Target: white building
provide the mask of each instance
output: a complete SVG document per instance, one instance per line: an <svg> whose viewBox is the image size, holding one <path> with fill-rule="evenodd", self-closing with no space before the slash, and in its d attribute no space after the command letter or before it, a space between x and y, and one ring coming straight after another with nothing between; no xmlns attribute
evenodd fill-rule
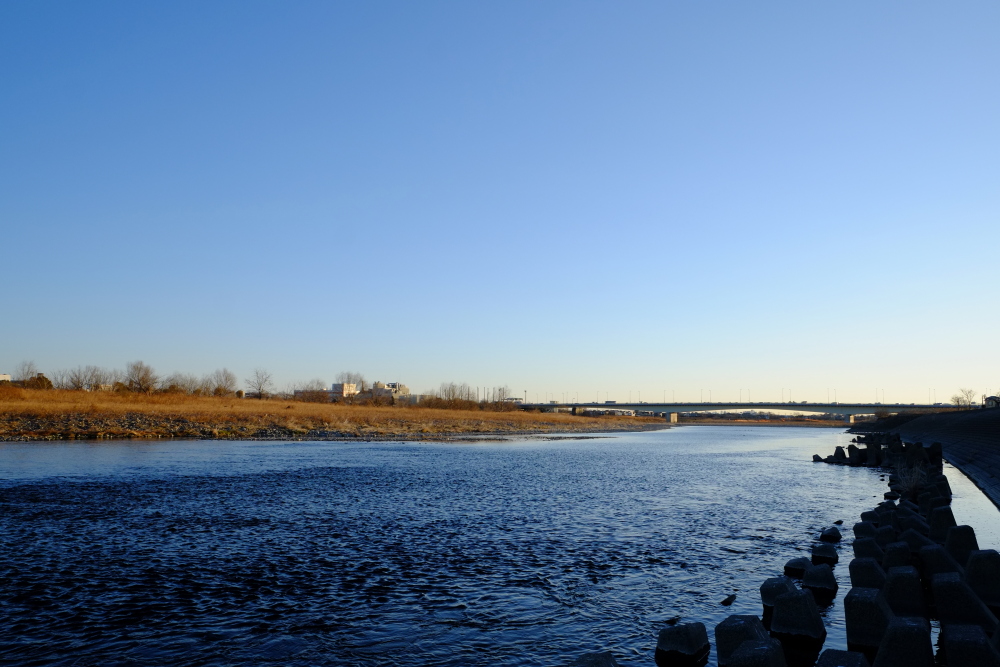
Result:
<svg viewBox="0 0 1000 667"><path fill-rule="evenodd" d="M0 382L11 382L13 377L9 374L0 374Z"/></svg>
<svg viewBox="0 0 1000 667"><path fill-rule="evenodd" d="M340 398L349 398L357 395L359 392L355 383L333 383L331 387L331 397L335 399Z"/></svg>
<svg viewBox="0 0 1000 667"><path fill-rule="evenodd" d="M373 397L382 397L401 398L410 396L410 391L408 387L398 382L384 383L376 381L372 386L372 393Z"/></svg>

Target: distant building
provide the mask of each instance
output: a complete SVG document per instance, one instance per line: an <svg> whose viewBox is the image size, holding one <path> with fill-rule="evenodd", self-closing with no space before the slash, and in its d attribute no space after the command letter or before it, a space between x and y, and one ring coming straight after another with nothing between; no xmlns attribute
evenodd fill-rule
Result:
<svg viewBox="0 0 1000 667"><path fill-rule="evenodd" d="M13 377L9 374L0 374L0 382L11 382Z"/></svg>
<svg viewBox="0 0 1000 667"><path fill-rule="evenodd" d="M355 383L334 383L331 387L331 397L334 399L338 399L349 398L357 395L359 392Z"/></svg>
<svg viewBox="0 0 1000 667"><path fill-rule="evenodd" d="M372 397L403 398L410 396L410 391L408 387L398 382L384 383L376 381L372 386Z"/></svg>
<svg viewBox="0 0 1000 667"><path fill-rule="evenodd" d="M588 408L583 411L583 416L601 416L605 415L620 416L636 416L636 411L631 409L607 408L600 408L596 409L592 408Z"/></svg>
<svg viewBox="0 0 1000 667"><path fill-rule="evenodd" d="M1000 396L991 396L984 399L984 408L1000 408Z"/></svg>

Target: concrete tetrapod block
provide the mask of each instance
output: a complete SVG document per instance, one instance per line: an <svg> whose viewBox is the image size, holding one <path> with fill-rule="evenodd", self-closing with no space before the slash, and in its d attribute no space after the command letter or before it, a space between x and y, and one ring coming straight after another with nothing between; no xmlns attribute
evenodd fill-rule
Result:
<svg viewBox="0 0 1000 667"><path fill-rule="evenodd" d="M861 464L863 462L861 456L861 451L856 445L850 444L847 449L848 453L848 464L852 466L856 466Z"/></svg>
<svg viewBox="0 0 1000 667"><path fill-rule="evenodd" d="M964 570L946 550L943 546L934 544L929 546L922 547L919 552L918 563L922 578L929 582L936 574L952 572L964 574Z"/></svg>
<svg viewBox="0 0 1000 667"><path fill-rule="evenodd" d="M991 635L997 630L1000 623L994 615L957 573L951 572L933 575L932 584L932 591L938 617L943 627L952 624L980 625L987 634Z"/></svg>
<svg viewBox="0 0 1000 667"><path fill-rule="evenodd" d="M986 550L973 551L970 555L966 567L966 582L977 595L996 615L1000 608L1000 554L995 550L990 549Z"/></svg>
<svg viewBox="0 0 1000 667"><path fill-rule="evenodd" d="M913 515L915 516L906 516L899 519L898 522L899 529L903 531L912 530L917 532L925 536L929 536L930 532L930 526L922 517Z"/></svg>
<svg viewBox="0 0 1000 667"><path fill-rule="evenodd" d="M939 660L949 667L1000 667L1000 653L991 645L990 640L981 627L977 625L968 625L955 624L946 626L941 630Z"/></svg>
<svg viewBox="0 0 1000 667"><path fill-rule="evenodd" d="M749 640L742 643L732 654L726 667L787 667L781 643L774 639L768 638L761 640Z"/></svg>
<svg viewBox="0 0 1000 667"><path fill-rule="evenodd" d="M778 596L787 593L795 592L797 590L793 582L787 577L775 577L767 579L761 586L760 591L761 599L763 607L763 625L769 629L773 613L775 602ZM805 567L809 568L813 567L804 557Z"/></svg>
<svg viewBox="0 0 1000 667"><path fill-rule="evenodd" d="M925 535L913 529L903 530L898 539L907 543L910 548L911 554L917 554L922 547L936 544Z"/></svg>
<svg viewBox="0 0 1000 667"><path fill-rule="evenodd" d="M890 622L894 615L881 591L874 588L865 588L853 587L844 598L844 606L848 649L873 654L878 650Z"/></svg>
<svg viewBox="0 0 1000 667"><path fill-rule="evenodd" d="M870 663L864 654L859 652L837 650L833 649L826 649L821 656L815 667L870 667Z"/></svg>
<svg viewBox="0 0 1000 667"><path fill-rule="evenodd" d="M870 522L877 526L880 522L880 517L878 513L874 511L869 510L861 513L860 517L862 522Z"/></svg>
<svg viewBox="0 0 1000 667"><path fill-rule="evenodd" d="M784 572L785 576L796 578L801 578L804 574L806 569L812 564L809 558L803 557L797 557L787 561L784 567Z"/></svg>
<svg viewBox="0 0 1000 667"><path fill-rule="evenodd" d="M703 665L707 662L710 650L707 632L704 624L696 622L673 626L660 631L654 657L655 662L658 667L691 667Z"/></svg>
<svg viewBox="0 0 1000 667"><path fill-rule="evenodd" d="M971 552L979 550L978 542L973 527L966 525L954 526L948 529L945 544L945 548L958 563L964 567Z"/></svg>
<svg viewBox="0 0 1000 667"><path fill-rule="evenodd" d="M715 631L716 649L719 666L728 665L732 653L742 644L747 641L766 641L770 639L767 631L758 617L751 615L731 615L716 626Z"/></svg>
<svg viewBox="0 0 1000 667"><path fill-rule="evenodd" d="M811 593L803 590L777 596L771 626L771 635L781 642L786 662L792 665L811 665L815 663L827 634L817 606Z"/></svg>
<svg viewBox="0 0 1000 667"><path fill-rule="evenodd" d="M886 584L882 590L888 605L896 616L928 617L928 610L923 589L917 568L910 566L889 567Z"/></svg>
<svg viewBox="0 0 1000 667"><path fill-rule="evenodd" d="M943 473L933 478L933 482L943 496L951 496L953 493L947 478Z"/></svg>
<svg viewBox="0 0 1000 667"><path fill-rule="evenodd" d="M883 569L887 571L891 567L912 565L912 559L908 543L901 541L897 541L886 546L882 563Z"/></svg>
<svg viewBox="0 0 1000 667"><path fill-rule="evenodd" d="M943 543L946 539L949 528L957 525L953 512L950 506L936 508L932 510L929 521L930 527L930 535L931 539L939 543Z"/></svg>
<svg viewBox="0 0 1000 667"><path fill-rule="evenodd" d="M842 446L837 446L833 455L834 460L838 463L846 463L848 457L847 456Z"/></svg>
<svg viewBox="0 0 1000 667"><path fill-rule="evenodd" d="M933 502L934 494L928 491L925 491L919 494L918 499L919 510L921 515L926 517L929 516L933 506Z"/></svg>
<svg viewBox="0 0 1000 667"><path fill-rule="evenodd" d="M944 497L939 494L935 493L932 497L931 502L931 509L928 514L928 518L933 511L933 510L939 507L946 506L950 505L951 501L951 497Z"/></svg>
<svg viewBox="0 0 1000 667"><path fill-rule="evenodd" d="M599 653L590 653L579 656L574 662L570 663L570 667L620 667L610 652L601 652Z"/></svg>
<svg viewBox="0 0 1000 667"><path fill-rule="evenodd" d="M804 575L802 582L802 588L809 590L813 594L814 598L818 605L823 606L829 605L836 596L838 588L838 584L832 570L828 564L821 564L809 568Z"/></svg>
<svg viewBox="0 0 1000 667"><path fill-rule="evenodd" d="M874 538L876 534L876 528L874 524L866 521L854 523L853 530L855 538Z"/></svg>
<svg viewBox="0 0 1000 667"><path fill-rule="evenodd" d="M855 558L874 558L880 563L884 557L884 552L874 538L861 538L854 540L853 547Z"/></svg>
<svg viewBox="0 0 1000 667"><path fill-rule="evenodd" d="M811 561L813 565L817 565L825 563L832 566L836 564L839 560L839 555L836 549L833 545L826 543L822 543L813 546L811 552Z"/></svg>
<svg viewBox="0 0 1000 667"><path fill-rule="evenodd" d="M798 590L780 595L775 599L774 614L771 631L773 635L784 635L822 641L826 636L826 631L817 606L810 592Z"/></svg>
<svg viewBox="0 0 1000 667"><path fill-rule="evenodd" d="M822 531L819 538L821 541L831 543L837 543L841 541L842 537L840 530L836 527L831 527Z"/></svg>
<svg viewBox="0 0 1000 667"><path fill-rule="evenodd" d="M856 558L849 564L849 569L852 587L858 587L875 588L880 589L884 587L886 580L886 574L878 561L873 558Z"/></svg>
<svg viewBox="0 0 1000 667"><path fill-rule="evenodd" d="M897 534L895 529L890 525L881 525L876 531L875 541L883 550L890 544L897 541Z"/></svg>
<svg viewBox="0 0 1000 667"><path fill-rule="evenodd" d="M895 617L889 624L872 667L934 667L934 657L929 625L925 619L905 617Z"/></svg>

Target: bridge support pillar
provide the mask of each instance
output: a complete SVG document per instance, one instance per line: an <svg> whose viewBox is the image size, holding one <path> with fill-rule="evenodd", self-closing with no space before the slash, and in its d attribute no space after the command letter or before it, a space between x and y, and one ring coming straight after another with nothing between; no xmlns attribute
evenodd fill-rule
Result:
<svg viewBox="0 0 1000 667"><path fill-rule="evenodd" d="M666 414L666 421L670 423L678 423L678 414L679 413L673 412Z"/></svg>
<svg viewBox="0 0 1000 667"><path fill-rule="evenodd" d="M856 423L855 422L855 415L851 414L853 415L848 415L846 418L847 423L852 424Z"/></svg>

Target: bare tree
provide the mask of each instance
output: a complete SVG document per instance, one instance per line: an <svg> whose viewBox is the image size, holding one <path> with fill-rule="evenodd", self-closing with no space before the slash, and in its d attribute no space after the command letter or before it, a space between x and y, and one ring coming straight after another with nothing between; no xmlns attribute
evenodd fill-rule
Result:
<svg viewBox="0 0 1000 667"><path fill-rule="evenodd" d="M272 390L273 384L273 378L271 373L261 368L256 368L250 377L244 380L251 393L256 394L259 399L263 399Z"/></svg>
<svg viewBox="0 0 1000 667"><path fill-rule="evenodd" d="M174 373L160 380L160 388L163 392L178 393L199 394L203 393L203 382L193 374Z"/></svg>
<svg viewBox="0 0 1000 667"><path fill-rule="evenodd" d="M50 379L54 388L59 389L69 389L69 371L62 369L58 369L52 372L52 376Z"/></svg>
<svg viewBox="0 0 1000 667"><path fill-rule="evenodd" d="M112 383L112 373L96 366L89 365L87 366L79 366L73 369L66 371L62 383L56 381L56 378L53 379L57 386L61 384L68 389L94 391L99 390L108 386Z"/></svg>
<svg viewBox="0 0 1000 667"><path fill-rule="evenodd" d="M437 395L440 398L447 401L460 400L474 400L476 397L476 391L466 383L457 384L453 382L448 383L441 383Z"/></svg>
<svg viewBox="0 0 1000 667"><path fill-rule="evenodd" d="M15 369L12 378L15 382L25 382L37 376L39 372L37 367L33 361L22 361Z"/></svg>
<svg viewBox="0 0 1000 667"><path fill-rule="evenodd" d="M355 384L358 391L364 391L368 390L366 378L360 372L352 371L344 371L337 374L336 379L337 383L350 384Z"/></svg>
<svg viewBox="0 0 1000 667"><path fill-rule="evenodd" d="M975 401L977 392L973 389L961 388L956 395L951 397L951 403L959 407L971 407Z"/></svg>
<svg viewBox="0 0 1000 667"><path fill-rule="evenodd" d="M238 380L234 373L225 368L221 368L206 376L205 382L211 394L218 396L224 396L233 394L237 389Z"/></svg>
<svg viewBox="0 0 1000 667"><path fill-rule="evenodd" d="M86 376L84 367L77 367L77 368L66 371L66 389L83 390L88 389L88 379Z"/></svg>
<svg viewBox="0 0 1000 667"><path fill-rule="evenodd" d="M143 393L150 393L156 388L158 381L158 377L153 368L141 361L127 363L124 375L124 382L128 389L134 392Z"/></svg>
<svg viewBox="0 0 1000 667"><path fill-rule="evenodd" d="M289 388L292 395L299 400L310 402L330 402L331 397L326 384L322 379L315 378L307 382L300 382L292 383Z"/></svg>

